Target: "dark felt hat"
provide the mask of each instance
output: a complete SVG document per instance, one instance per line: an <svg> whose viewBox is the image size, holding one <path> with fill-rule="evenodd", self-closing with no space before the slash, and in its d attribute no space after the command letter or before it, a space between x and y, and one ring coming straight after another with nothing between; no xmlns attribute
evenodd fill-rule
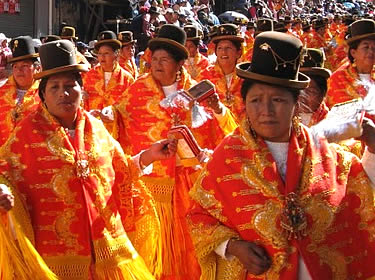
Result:
<svg viewBox="0 0 375 280"><path fill-rule="evenodd" d="M256 26L257 26L255 33L255 35L257 35L263 32L268 31L273 31L274 29L274 23L272 19L264 18L257 20Z"/></svg>
<svg viewBox="0 0 375 280"><path fill-rule="evenodd" d="M97 39L98 41L96 42L94 47L97 52L101 46L104 45L109 45L115 49L120 49L122 45L122 44L117 38L116 34L113 31L108 30L100 32Z"/></svg>
<svg viewBox="0 0 375 280"><path fill-rule="evenodd" d="M188 51L185 47L186 39L186 35L185 31L181 28L171 24L164 24L160 29L156 38L151 39L148 43L148 46L151 51L154 51L157 47L161 47L165 46L171 48L175 51L179 53L186 59L188 56Z"/></svg>
<svg viewBox="0 0 375 280"><path fill-rule="evenodd" d="M374 39L375 41L375 21L370 19L362 19L357 21L356 21L350 25L348 29L349 33L346 38L346 42L349 44L355 41L361 40L364 39Z"/></svg>
<svg viewBox="0 0 375 280"><path fill-rule="evenodd" d="M88 67L84 64L78 64L76 60L76 54L75 48L71 41L65 40L58 40L56 41L50 42L42 45L39 50L40 58L42 66L43 71L34 75L35 79L43 78L52 75L65 72L88 72Z"/></svg>
<svg viewBox="0 0 375 280"><path fill-rule="evenodd" d="M68 39L68 40L72 39L76 40L79 38L77 37L76 36L76 31L74 27L70 26L64 26L62 30L60 35L61 39Z"/></svg>
<svg viewBox="0 0 375 280"><path fill-rule="evenodd" d="M304 55L304 51L302 42L294 36L283 33L270 31L268 32L264 32L256 36L254 44L252 63L247 62L241 63L236 66L237 75L242 78L265 83L289 88L302 89L306 88L310 81L309 77L299 72L299 68Z"/></svg>
<svg viewBox="0 0 375 280"><path fill-rule="evenodd" d="M302 64L299 71L307 75L316 75L321 76L327 79L330 77L331 73L332 72L328 69L324 68L324 61L325 59L324 54L321 49L308 48Z"/></svg>
<svg viewBox="0 0 375 280"><path fill-rule="evenodd" d="M122 46L125 46L130 44L134 44L138 41L133 39L133 32L131 31L123 31L118 34L118 39L122 44Z"/></svg>
<svg viewBox="0 0 375 280"><path fill-rule="evenodd" d="M286 24L288 24L292 22L292 18L289 16L285 16L283 22Z"/></svg>
<svg viewBox="0 0 375 280"><path fill-rule="evenodd" d="M187 40L198 40L202 39L203 35L203 32L196 27L198 26L192 25L186 25L184 28L184 30L187 36Z"/></svg>
<svg viewBox="0 0 375 280"><path fill-rule="evenodd" d="M278 21L274 26L274 31L285 33L288 31L287 26L286 28L286 23L282 21Z"/></svg>
<svg viewBox="0 0 375 280"><path fill-rule="evenodd" d="M45 40L44 43L46 43L59 40L63 39L59 36L55 35L48 35Z"/></svg>
<svg viewBox="0 0 375 280"><path fill-rule="evenodd" d="M212 38L212 42L216 44L218 41L222 40L226 40L242 42L244 41L244 38L240 36L240 31L239 27L234 24L226 23L228 24L223 24L217 27L216 33Z"/></svg>
<svg viewBox="0 0 375 280"><path fill-rule="evenodd" d="M9 58L8 61L10 63L29 59L36 60L39 54L35 52L34 44L32 38L29 36L20 36L11 40L10 45L9 45L12 52L12 58Z"/></svg>
<svg viewBox="0 0 375 280"><path fill-rule="evenodd" d="M248 29L253 28L255 29L256 27L256 23L252 21L250 21L247 23L247 27Z"/></svg>
<svg viewBox="0 0 375 280"><path fill-rule="evenodd" d="M148 9L148 13L153 14L161 14L161 11L159 7L157 7L151 6L149 10Z"/></svg>
<svg viewBox="0 0 375 280"><path fill-rule="evenodd" d="M327 23L323 20L325 19L316 19L312 21L313 30L314 29L316 30L323 27L325 27L327 26Z"/></svg>

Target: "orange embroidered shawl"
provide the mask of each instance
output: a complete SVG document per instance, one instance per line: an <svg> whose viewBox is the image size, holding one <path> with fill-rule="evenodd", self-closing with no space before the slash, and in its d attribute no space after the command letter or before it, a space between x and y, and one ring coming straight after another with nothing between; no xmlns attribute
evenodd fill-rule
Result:
<svg viewBox="0 0 375 280"><path fill-rule="evenodd" d="M31 112L34 111L40 102L40 99L38 95L38 91L39 81L35 81L31 87L26 93L21 103L17 104L17 89L15 81L12 75L8 80L0 89L0 146L4 144L13 130L16 125L26 116Z"/></svg>
<svg viewBox="0 0 375 280"><path fill-rule="evenodd" d="M120 56L119 61L120 66L125 70L131 74L134 80L136 80L138 76L138 69L136 64L134 58L130 59L126 59L122 56Z"/></svg>
<svg viewBox="0 0 375 280"><path fill-rule="evenodd" d="M85 74L83 79L84 89L87 93L87 97L85 100L85 110L99 109L103 109L105 107L113 105L120 99L121 99L125 91L134 81L133 77L126 71L116 62L112 75L106 87L105 85L104 76L104 72L101 66L98 65Z"/></svg>
<svg viewBox="0 0 375 280"><path fill-rule="evenodd" d="M226 78L221 68L217 62L216 64L208 67L197 77L197 81L200 81L204 79L208 79L215 84L216 90L219 96L221 101L225 106L229 108L231 112L235 115L237 121L239 120L244 112L245 107L244 107L241 95L242 80L241 80L234 71L229 89L227 86Z"/></svg>
<svg viewBox="0 0 375 280"><path fill-rule="evenodd" d="M136 165L123 152L119 144L109 134L101 122L80 110L77 119L74 139L72 138L41 104L37 111L32 113L17 126L9 139L0 151L0 169L2 176L9 181L12 189L24 198L23 205L30 218L16 212L17 222L23 226L25 232L47 264L61 279L89 279L90 270L100 279L154 279L137 253L149 257L144 260L151 269L156 257L156 251L160 230L160 225L156 217L155 206L151 196L138 178L139 174Z"/></svg>
<svg viewBox="0 0 375 280"><path fill-rule="evenodd" d="M193 62L189 62L191 61L188 59L185 60L185 62L184 66L192 78L192 79L196 79L199 74L208 67L210 63L209 62L207 58L198 52L196 56L194 58Z"/></svg>
<svg viewBox="0 0 375 280"><path fill-rule="evenodd" d="M359 160L353 154L335 149L323 140L316 147L306 127L299 125L294 127L289 143L286 180L284 182L278 172L276 164L265 142L261 139L254 139L244 121L241 127L223 141L218 147L190 193L191 197L197 202L189 214L192 236L202 270L202 279L208 280L233 279L297 279L298 271L298 257L302 257L313 279L329 280L350 279L353 275L358 279L366 279L375 276L375 241L373 237L375 232L375 214L373 202L373 190ZM233 237L238 237L242 239L255 242L265 248L272 259L272 266L265 274L258 276L248 275L236 257L233 261L227 261L215 254L214 249L224 241ZM280 224L285 203L285 197L292 192L296 193L307 220L306 236L300 240L294 239L288 240Z"/></svg>

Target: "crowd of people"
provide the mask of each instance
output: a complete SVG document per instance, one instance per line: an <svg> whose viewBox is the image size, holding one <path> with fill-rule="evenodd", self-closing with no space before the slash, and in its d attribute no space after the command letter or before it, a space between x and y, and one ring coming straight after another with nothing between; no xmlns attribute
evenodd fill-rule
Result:
<svg viewBox="0 0 375 280"><path fill-rule="evenodd" d="M117 34L110 30L101 31L95 40L87 43L78 40L74 26L65 26L58 35L49 35L38 41L28 36L19 36L9 40L1 33L0 71L5 78L0 87L0 280L27 279L127 279L193 280L286 279L315 280L371 279L375 277L375 212L373 191L375 187L375 113L374 93L375 33L372 4L352 1L353 6L359 5L361 13L349 13L351 5L318 1L252 2L244 4L246 16L235 13L222 17L211 14L209 2L198 5L182 0L176 2L140 1L138 31L125 30ZM198 82L215 86L200 99L184 100ZM171 131L185 131L178 138ZM200 154L194 154L194 143L198 145Z"/></svg>

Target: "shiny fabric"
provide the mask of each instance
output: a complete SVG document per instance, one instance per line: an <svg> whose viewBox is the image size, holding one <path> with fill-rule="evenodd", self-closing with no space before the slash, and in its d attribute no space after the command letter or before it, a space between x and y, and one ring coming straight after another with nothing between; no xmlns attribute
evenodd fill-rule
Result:
<svg viewBox="0 0 375 280"><path fill-rule="evenodd" d="M194 58L193 62L189 62L191 61L188 59L185 60L185 62L184 66L192 78L192 79L196 79L200 73L208 67L210 63L209 62L207 58L198 52Z"/></svg>
<svg viewBox="0 0 375 280"><path fill-rule="evenodd" d="M163 268L162 279L181 279L192 280L199 279L200 270L195 257L195 253L187 229L185 217L186 210L190 204L188 192L192 185L192 181L197 170L193 168L182 166L182 160L177 163L175 158L154 163L153 173L141 178L152 193L156 203L163 233L162 244L162 256ZM208 120L202 127L191 129L191 113L181 108L171 108L165 109L160 106L160 102L164 99L165 95L160 84L149 73L140 77L127 91L125 97L120 104L116 106L116 122L119 126L118 133L118 139L124 149L131 153L136 153L147 147L156 141L167 138L167 133L173 125L184 124L190 128L200 146L204 148L214 149L223 138L224 134L215 118ZM177 90L188 89L195 83L183 67L180 79L177 83Z"/></svg>
<svg viewBox="0 0 375 280"><path fill-rule="evenodd" d="M237 76L234 71L229 89L227 86L226 78L221 68L218 63L217 63L208 67L198 76L197 81L200 81L204 79L207 79L214 83L218 94L221 101L234 115L237 121L239 120L244 112L245 107L244 107L241 95L241 90L242 82L241 78Z"/></svg>
<svg viewBox="0 0 375 280"><path fill-rule="evenodd" d="M306 128L298 123L294 123L289 145L285 183L278 172L276 164L265 142L260 138L254 138L246 121L242 121L240 128L222 142L215 151L211 160L201 174L190 194L196 203L189 212L188 218L202 273L201 280L226 279L274 279L297 280L298 272L298 258L302 257L312 278L322 280L333 280L349 279L354 276L358 279L368 279L375 276L375 242L372 236L375 231L375 214L373 202L373 190L358 158L350 153L335 149L322 139L315 146L314 141ZM214 251L217 246L229 238L238 238L254 242L265 248L272 259L271 268L264 274L257 276L247 273L237 258L225 260L217 255ZM292 208L287 208L286 199L293 193L306 221L304 229L300 233L301 239L292 236L288 239L289 233L281 223Z"/></svg>
<svg viewBox="0 0 375 280"><path fill-rule="evenodd" d="M20 194L29 218L16 212L17 221L25 230L26 235L35 241L35 247L52 271L62 279L129 279L130 275L140 280L153 278L137 252L144 253L145 261L150 268L154 260L156 252L152 244L158 242L160 230L152 197L139 179L139 171L135 164L123 152L118 142L114 141L100 121L80 109L77 118L74 139L49 113L41 104L37 111L31 114L16 128L7 142L0 150L0 170L5 179L9 181L11 188Z"/></svg>
<svg viewBox="0 0 375 280"><path fill-rule="evenodd" d="M135 80L138 78L139 72L138 74L138 69L136 64L134 58L130 59L126 59L122 56L120 56L119 61L120 66L125 70L131 74L134 80Z"/></svg>
<svg viewBox="0 0 375 280"><path fill-rule="evenodd" d="M4 85L0 89L0 146L4 144L17 124L26 116L31 112L35 110L40 102L38 91L39 81L35 81L31 87L26 93L23 98L22 102L17 103L17 88L16 83L13 77L14 76L10 76Z"/></svg>
<svg viewBox="0 0 375 280"><path fill-rule="evenodd" d="M102 109L105 107L113 105L120 99L122 98L125 91L134 81L134 78L126 71L116 62L112 75L106 87L105 85L104 74L102 67L98 65L85 74L83 80L84 91L88 92L84 102L86 110L98 109Z"/></svg>

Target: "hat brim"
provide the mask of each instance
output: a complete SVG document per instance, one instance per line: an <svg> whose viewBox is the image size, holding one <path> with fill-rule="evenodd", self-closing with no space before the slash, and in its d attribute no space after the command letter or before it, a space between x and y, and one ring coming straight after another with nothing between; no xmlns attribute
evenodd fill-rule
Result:
<svg viewBox="0 0 375 280"><path fill-rule="evenodd" d="M241 36L231 35L224 35L222 36L216 36L211 39L212 42L216 44L216 42L221 41L219 40L224 40L237 41L242 43L243 41L244 43L244 38L240 37Z"/></svg>
<svg viewBox="0 0 375 280"><path fill-rule="evenodd" d="M365 34L346 39L346 43L349 44L356 41L364 39L374 39L375 41L375 33L367 33L369 34Z"/></svg>
<svg viewBox="0 0 375 280"><path fill-rule="evenodd" d="M10 63L11 63L24 60L35 59L40 56L39 55L38 53L34 53L36 54L31 54L12 58L8 58L7 62Z"/></svg>
<svg viewBox="0 0 375 280"><path fill-rule="evenodd" d="M99 41L95 43L94 48L94 49L98 50L102 45L108 45L112 46L116 49L120 49L122 45L120 41L115 39L106 39Z"/></svg>
<svg viewBox="0 0 375 280"><path fill-rule="evenodd" d="M131 40L133 41L125 42L120 42L122 43L122 47L125 46L132 44L138 43L137 42L137 40Z"/></svg>
<svg viewBox="0 0 375 280"><path fill-rule="evenodd" d="M70 40L71 39L78 40L78 37L72 36L60 36L61 39Z"/></svg>
<svg viewBox="0 0 375 280"><path fill-rule="evenodd" d="M189 37L185 40L189 41L200 40L203 38L199 36L197 37Z"/></svg>
<svg viewBox="0 0 375 280"><path fill-rule="evenodd" d="M247 62L244 62L236 65L236 72L239 77L243 79L251 80L265 83L289 88L300 89L304 89L308 87L310 81L309 77L302 73L298 73L297 80L288 79L284 79L256 73L248 71L246 70L250 68L251 63Z"/></svg>
<svg viewBox="0 0 375 280"><path fill-rule="evenodd" d="M315 75L320 76L326 79L327 79L331 76L332 72L328 69L319 67L301 67L299 71L309 76L310 75Z"/></svg>
<svg viewBox="0 0 375 280"><path fill-rule="evenodd" d="M35 80L36 79L39 79L50 76L55 74L69 72L88 72L89 70L87 65L85 64L74 64L76 65L71 65L54 68L49 70L43 71L34 75Z"/></svg>
<svg viewBox="0 0 375 280"><path fill-rule="evenodd" d="M153 38L155 39L151 39L148 43L148 46L152 52L157 46L161 46L165 45L169 47L171 47L183 55L184 59L187 59L189 55L189 53L185 46L173 40L165 38Z"/></svg>

